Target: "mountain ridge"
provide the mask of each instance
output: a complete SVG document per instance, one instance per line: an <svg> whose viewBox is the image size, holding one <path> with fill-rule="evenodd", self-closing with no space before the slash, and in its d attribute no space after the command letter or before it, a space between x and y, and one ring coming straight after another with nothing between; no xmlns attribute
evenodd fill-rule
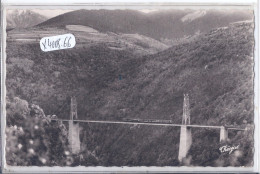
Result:
<svg viewBox="0 0 260 174"><path fill-rule="evenodd" d="M182 22L182 18L192 13L197 12L194 10L187 9L185 10L173 10L157 11L149 13L143 13L139 11L133 10L79 10L66 13L50 19L42 23L37 25L37 27L63 27L63 28L67 25L83 25L91 27L101 32L110 32L132 34L138 33L159 40L165 38L181 38L187 35L193 35L199 31L204 32L208 32L213 28L222 27L228 25L229 23L253 18L251 17L254 15L245 10L224 10L220 11L216 10L208 10L205 15L203 15L189 22Z"/></svg>

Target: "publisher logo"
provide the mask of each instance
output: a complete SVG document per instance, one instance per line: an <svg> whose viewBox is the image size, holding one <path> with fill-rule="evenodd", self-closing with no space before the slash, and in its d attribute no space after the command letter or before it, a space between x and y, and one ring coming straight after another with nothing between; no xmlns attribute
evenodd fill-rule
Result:
<svg viewBox="0 0 260 174"><path fill-rule="evenodd" d="M230 146L226 145L219 148L219 149L221 153L227 153L231 154L231 153L239 148L239 145L235 146Z"/></svg>

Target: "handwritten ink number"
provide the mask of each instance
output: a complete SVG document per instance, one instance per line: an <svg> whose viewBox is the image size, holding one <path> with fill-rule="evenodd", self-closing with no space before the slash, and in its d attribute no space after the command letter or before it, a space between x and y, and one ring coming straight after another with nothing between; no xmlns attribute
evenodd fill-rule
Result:
<svg viewBox="0 0 260 174"><path fill-rule="evenodd" d="M75 37L71 34L64 34L66 35L53 36L49 37L45 37L40 40L40 46L43 52L44 51L51 51L55 50L71 48L75 46Z"/></svg>
<svg viewBox="0 0 260 174"><path fill-rule="evenodd" d="M68 38L68 40L67 40L67 36L64 40L64 47L71 47L70 41L71 37Z"/></svg>

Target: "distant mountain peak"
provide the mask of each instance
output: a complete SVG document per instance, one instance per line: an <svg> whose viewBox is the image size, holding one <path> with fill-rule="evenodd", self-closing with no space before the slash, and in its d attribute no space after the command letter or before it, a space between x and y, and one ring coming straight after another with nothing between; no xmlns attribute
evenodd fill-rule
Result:
<svg viewBox="0 0 260 174"><path fill-rule="evenodd" d="M17 9L15 10L8 10L7 13L7 29L14 28L24 28L31 27L40 23L48 19L46 17L39 14L30 10L26 9Z"/></svg>

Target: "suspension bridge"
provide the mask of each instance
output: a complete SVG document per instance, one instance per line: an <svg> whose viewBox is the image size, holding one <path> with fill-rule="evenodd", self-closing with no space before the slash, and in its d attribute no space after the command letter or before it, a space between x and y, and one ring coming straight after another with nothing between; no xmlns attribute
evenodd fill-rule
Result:
<svg viewBox="0 0 260 174"><path fill-rule="evenodd" d="M58 121L69 122L69 142L72 153L77 154L80 152L80 142L79 133L80 135L79 123L88 123L111 124L119 124L138 125L159 126L180 127L180 133L179 148L178 159L180 162L186 157L189 150L192 144L192 139L191 128L219 129L220 133L220 137L219 141L226 141L228 138L228 130L240 131L244 131L248 129L232 126L220 126L200 125L196 125L190 124L190 109L189 98L188 94L184 94L183 111L182 120L182 124L176 124L169 120L162 120L140 119L127 119L126 121L122 121L92 120L79 120L77 113L77 106L76 97L71 97L70 114L70 119L52 119L50 120Z"/></svg>

